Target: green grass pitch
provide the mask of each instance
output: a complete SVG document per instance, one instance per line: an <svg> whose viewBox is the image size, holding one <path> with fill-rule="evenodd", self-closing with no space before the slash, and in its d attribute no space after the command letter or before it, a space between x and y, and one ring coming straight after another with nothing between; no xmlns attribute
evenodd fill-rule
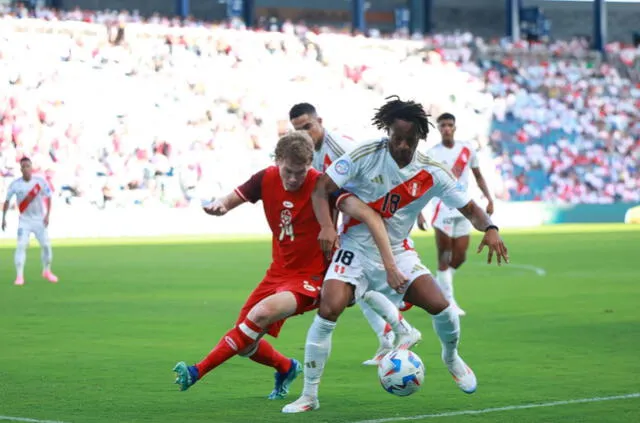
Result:
<svg viewBox="0 0 640 423"><path fill-rule="evenodd" d="M261 277L270 260L270 243L263 239L193 239L54 241L54 269L62 281L55 286L41 279L39 252L34 241L29 251L25 287L14 287L13 241L0 244L0 421L14 417L75 423L96 422L310 422L354 422L373 419L412 417L420 415L640 393L640 231L632 226L567 226L504 232L514 266L488 267L474 252L455 278L457 298L469 314L462 319L461 354L474 369L480 382L477 393L468 396L459 391L439 359L440 348L427 314L413 308L405 316L423 332L423 342L415 348L427 367L425 386L412 397L398 398L383 391L377 382L376 369L359 365L373 353L378 343L358 308L346 310L335 332L332 352L320 389L321 409L304 415L282 415L279 410L287 402L266 400L273 383L272 370L237 357L215 370L187 392L178 392L171 369L177 360L195 362L205 355L234 321L245 298ZM411 421L476 422L640 422L640 398L631 399L511 410L482 414L415 419ZM286 354L302 359L306 333L312 313L289 320L275 346ZM415 237L423 261L432 268L436 262L432 235ZM289 400L297 399L303 378L295 382ZM545 269L542 277L526 265ZM473 249L479 240L477 233L472 240Z"/></svg>

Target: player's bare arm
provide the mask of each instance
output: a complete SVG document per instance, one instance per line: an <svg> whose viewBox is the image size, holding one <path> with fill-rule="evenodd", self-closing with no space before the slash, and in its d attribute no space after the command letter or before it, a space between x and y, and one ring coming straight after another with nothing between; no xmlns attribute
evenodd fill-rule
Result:
<svg viewBox="0 0 640 423"><path fill-rule="evenodd" d="M493 200L489 191L486 181L483 176L479 168L472 168L473 174L478 186L485 197L488 201L486 212L490 215L492 215L494 211L494 207Z"/></svg>
<svg viewBox="0 0 640 423"><path fill-rule="evenodd" d="M425 217L424 216L422 212L421 211L418 215L417 221L417 225L420 230L425 231L428 229L428 228Z"/></svg>
<svg viewBox="0 0 640 423"><path fill-rule="evenodd" d="M45 227L48 227L50 219L50 216L52 204L51 198L48 197L44 199L44 200L46 208L46 213L44 217L43 224L44 222Z"/></svg>
<svg viewBox="0 0 640 423"><path fill-rule="evenodd" d="M408 279L397 267L390 243L388 234L382 217L370 207L354 195L349 195L337 204L340 211L366 224L380 252L381 258L387 274L387 282L393 289L399 292L403 292Z"/></svg>
<svg viewBox="0 0 640 423"><path fill-rule="evenodd" d="M4 203L3 207L2 222L2 230L4 231L6 228L6 215L9 208L10 203L10 199L7 199Z"/></svg>
<svg viewBox="0 0 640 423"><path fill-rule="evenodd" d="M489 247L488 258L488 263L492 262L494 253L496 254L498 265L501 265L503 259L507 264L509 261L507 249L502 240L498 232L498 228L493 223L489 215L472 200L463 207L458 209L472 224L477 230L486 233L478 247L478 253L482 252L485 246Z"/></svg>
<svg viewBox="0 0 640 423"><path fill-rule="evenodd" d="M221 198L215 199L209 204L204 206L203 208L206 213L210 215L217 216L223 216L231 210L237 207L246 201L236 192L234 191Z"/></svg>
<svg viewBox="0 0 640 423"><path fill-rule="evenodd" d="M339 248L339 241L332 217L329 201L329 197L331 193L336 192L339 188L335 182L327 175L323 174L318 179L312 195L312 201L314 213L321 227L318 239L322 250L327 260L331 259L334 248Z"/></svg>

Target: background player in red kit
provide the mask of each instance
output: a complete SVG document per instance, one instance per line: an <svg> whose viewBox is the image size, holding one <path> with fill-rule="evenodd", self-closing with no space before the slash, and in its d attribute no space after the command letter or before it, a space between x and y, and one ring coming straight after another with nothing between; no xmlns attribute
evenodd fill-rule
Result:
<svg viewBox="0 0 640 423"><path fill-rule="evenodd" d="M251 294L242 308L235 326L225 334L211 352L199 363L189 366L184 362L177 363L173 370L177 373L176 382L183 392L209 372L235 355L241 355L261 364L275 368L275 386L268 399L284 398L288 392L290 384L302 370L300 363L295 359L285 357L263 338L264 333L277 337L286 318L317 308L322 283L328 263L317 241L321 229L314 215L311 198L317 179L321 173L312 168L313 143L307 132L293 132L284 136L278 141L275 152L276 165L261 170L227 196L216 200L204 210L210 215L221 216L245 202L254 203L262 199L265 214L272 233L272 262L264 278ZM358 199L354 198L348 203L343 203L340 210L380 228L380 233L384 235L383 220L371 209Z"/></svg>

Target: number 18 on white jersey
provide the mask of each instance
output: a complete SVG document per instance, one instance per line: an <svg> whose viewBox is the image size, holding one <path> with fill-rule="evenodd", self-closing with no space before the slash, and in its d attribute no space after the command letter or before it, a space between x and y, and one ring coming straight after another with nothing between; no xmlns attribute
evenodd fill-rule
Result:
<svg viewBox="0 0 640 423"><path fill-rule="evenodd" d="M389 140L385 138L381 140L362 144L351 152L342 156L327 169L326 173L338 186L355 195L379 213L384 219L394 253L406 250L409 234L417 218L418 214L433 197L438 197L451 207L458 208L465 206L470 200L469 196L459 185L450 172L423 154L417 151L411 163L401 169L389 153L388 145ZM371 245L373 241L366 225L350 219L343 224L342 236L355 242L360 245Z"/></svg>

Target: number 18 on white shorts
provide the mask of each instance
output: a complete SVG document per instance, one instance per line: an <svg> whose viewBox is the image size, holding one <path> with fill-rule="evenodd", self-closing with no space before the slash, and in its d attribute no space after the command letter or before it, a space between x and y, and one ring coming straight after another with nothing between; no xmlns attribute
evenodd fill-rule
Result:
<svg viewBox="0 0 640 423"><path fill-rule="evenodd" d="M355 289L355 296L356 300L362 297L366 292L371 290L380 292L392 301L395 305L399 305L403 299L405 293L399 294L388 285L386 272L378 256L372 256L371 253L365 254L362 249L352 243L345 240L341 242L341 248L335 252L324 280L338 280L353 285ZM421 261L415 250L409 249L395 254L396 263L399 269L409 280L406 286L408 288L412 282L420 276L432 274L429 270Z"/></svg>

